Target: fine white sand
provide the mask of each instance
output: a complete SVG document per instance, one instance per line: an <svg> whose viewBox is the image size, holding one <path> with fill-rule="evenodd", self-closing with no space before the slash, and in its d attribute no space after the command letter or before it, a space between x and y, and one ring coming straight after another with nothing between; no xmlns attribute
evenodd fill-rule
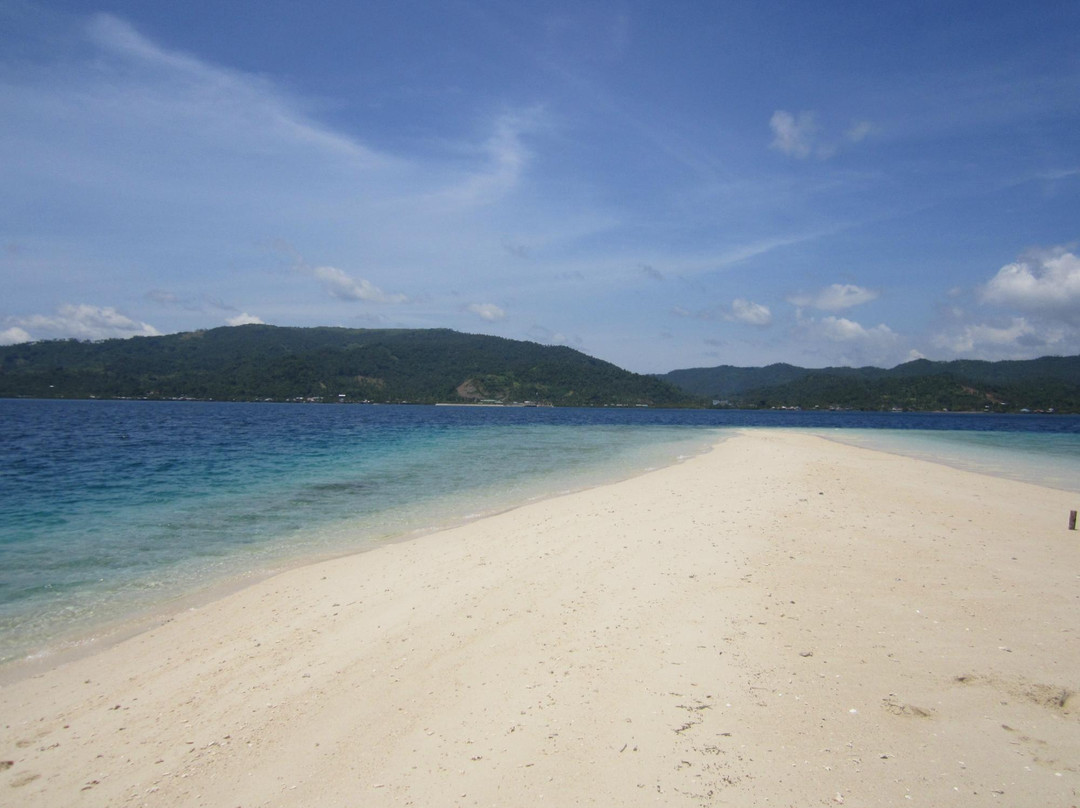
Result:
<svg viewBox="0 0 1080 808"><path fill-rule="evenodd" d="M709 454L624 482L537 503L452 530L284 573L197 609L185 611L163 626L0 690L0 806L498 806L657 805L1066 806L1080 804L1080 533L1066 530L1077 495L837 444L799 433L755 429L722 442Z"/></svg>

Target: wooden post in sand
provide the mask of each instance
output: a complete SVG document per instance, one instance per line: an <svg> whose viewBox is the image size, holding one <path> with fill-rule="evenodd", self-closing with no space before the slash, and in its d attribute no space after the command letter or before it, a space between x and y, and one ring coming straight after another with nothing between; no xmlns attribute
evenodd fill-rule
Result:
<svg viewBox="0 0 1080 808"><path fill-rule="evenodd" d="M1077 510L1071 510L1069 518L1069 530L1076 530L1077 518Z"/></svg>

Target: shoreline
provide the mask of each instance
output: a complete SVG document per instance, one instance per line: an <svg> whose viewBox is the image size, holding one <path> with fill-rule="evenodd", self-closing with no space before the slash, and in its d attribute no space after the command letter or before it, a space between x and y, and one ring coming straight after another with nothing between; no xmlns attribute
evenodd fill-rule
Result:
<svg viewBox="0 0 1080 808"><path fill-rule="evenodd" d="M1047 457L1029 458L1023 463L1016 465L1015 450L1003 450L997 447L988 450L1000 460L999 452L1007 452L1013 465L1008 468L987 466L971 457L961 458L942 452L941 431L915 433L917 437L933 436L937 446L915 449L910 442L901 441L899 445L889 442L888 438L893 437L893 433L883 430L827 430L811 428L803 431L838 444L880 452L945 466L957 470L1004 479L1080 495L1080 469L1061 470L1060 476L1048 477L1045 470ZM955 436L977 434L961 430L951 434ZM861 442L850 437L853 433L868 440ZM900 433L910 439L911 433Z"/></svg>
<svg viewBox="0 0 1080 808"><path fill-rule="evenodd" d="M287 805L514 804L543 798L555 804L705 804L734 800L797 804L891 804L906 798L928 805L1071 804L1080 793L1080 541L1063 523L1076 495L781 430L735 432L709 452L640 476L530 503L453 528L282 572L78 660L0 688L2 789L25 805Z"/></svg>
<svg viewBox="0 0 1080 808"><path fill-rule="evenodd" d="M679 453L663 465L638 468L628 471L599 467L576 479L570 487L551 481L521 500L502 500L487 504L481 512L437 509L436 523L410 528L398 533L364 535L355 546L294 555L276 555L265 558L263 565L233 572L195 589L187 590L161 601L137 606L103 622L57 636L54 641L25 656L0 661L0 688L43 673L55 667L88 657L172 621L178 614L203 607L269 579L296 569L368 553L384 547L440 533L537 503L621 482L684 462L688 459L710 451L730 435L715 435L726 430L710 429L716 440L711 444L703 443L689 454ZM351 519L340 523L347 526Z"/></svg>

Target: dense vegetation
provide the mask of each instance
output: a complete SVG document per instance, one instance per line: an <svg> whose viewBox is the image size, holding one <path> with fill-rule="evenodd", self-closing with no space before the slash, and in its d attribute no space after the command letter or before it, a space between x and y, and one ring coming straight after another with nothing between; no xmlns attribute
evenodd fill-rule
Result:
<svg viewBox="0 0 1080 808"><path fill-rule="evenodd" d="M875 367L808 369L782 363L756 368L725 366L679 370L657 377L634 374L571 349L448 330L305 328L248 325L161 336L86 342L59 340L0 347L0 397L83 398L180 398L226 400L411 402L416 403L496 401L588 406L696 406L713 399L722 406L760 408L793 407L873 410L1030 411L1080 412L1080 356L1004 362L916 360L888 370Z"/></svg>
<svg viewBox="0 0 1080 808"><path fill-rule="evenodd" d="M758 369L728 366L677 370L659 377L690 393L721 402L724 407L783 407L888 410L892 409L1008 412L1031 411L1080 412L1080 356L992 362L969 360L938 362L920 359L888 370L874 367L807 369L779 363Z"/></svg>
<svg viewBox="0 0 1080 808"><path fill-rule="evenodd" d="M571 349L446 330L305 328L246 325L172 335L87 342L56 340L0 347L0 397L85 398L181 398L227 400L301 400L435 403L489 400L587 406L625 405L684 406L701 402L656 377L634 374Z"/></svg>

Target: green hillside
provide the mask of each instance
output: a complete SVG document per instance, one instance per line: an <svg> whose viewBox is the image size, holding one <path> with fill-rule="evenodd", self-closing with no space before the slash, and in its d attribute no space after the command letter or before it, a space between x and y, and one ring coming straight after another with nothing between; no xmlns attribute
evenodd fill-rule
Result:
<svg viewBox="0 0 1080 808"><path fill-rule="evenodd" d="M757 408L770 407L830 408L868 410L931 410L1012 412L1031 411L1080 412L1080 356L992 362L973 360L938 362L921 359L886 370L874 367L809 369L779 364L761 368L718 367L677 370L661 376L689 393L724 402L724 406Z"/></svg>
<svg viewBox="0 0 1080 808"><path fill-rule="evenodd" d="M447 330L304 328L246 325L162 336L86 342L59 340L0 347L0 397L90 398L174 398L289 401L300 399L424 403L493 400L587 406L627 405L682 406L698 403L693 397L654 377L634 374L572 349Z"/></svg>
<svg viewBox="0 0 1080 808"><path fill-rule="evenodd" d="M723 365L711 368L696 368L677 370L659 376L663 379L694 395L710 398L728 398L751 389L781 385L798 379L810 372L806 369L782 363L761 367L739 367L728 365Z"/></svg>

